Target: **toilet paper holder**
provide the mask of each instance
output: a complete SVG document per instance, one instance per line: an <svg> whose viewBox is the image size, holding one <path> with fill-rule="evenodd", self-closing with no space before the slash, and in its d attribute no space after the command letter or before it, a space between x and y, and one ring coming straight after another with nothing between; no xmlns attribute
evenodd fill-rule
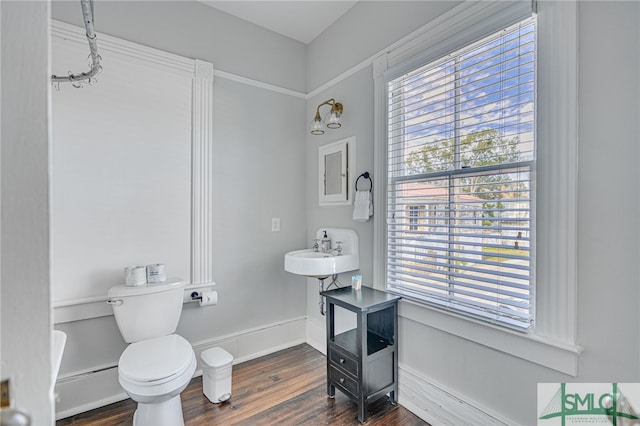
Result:
<svg viewBox="0 0 640 426"><path fill-rule="evenodd" d="M201 303L206 302L206 297L208 293L214 291L216 284L215 282L208 282L204 283L188 284L184 289L183 299L183 303L192 303L197 302Z"/></svg>
<svg viewBox="0 0 640 426"><path fill-rule="evenodd" d="M190 295L192 301L198 301L200 306L207 306L216 305L218 301L217 291L210 290L212 291L192 291Z"/></svg>

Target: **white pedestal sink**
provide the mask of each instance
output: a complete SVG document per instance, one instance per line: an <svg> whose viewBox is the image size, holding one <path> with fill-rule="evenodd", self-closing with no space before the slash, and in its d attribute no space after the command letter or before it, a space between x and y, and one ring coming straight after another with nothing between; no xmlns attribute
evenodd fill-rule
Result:
<svg viewBox="0 0 640 426"><path fill-rule="evenodd" d="M329 252L325 253L311 249L305 249L292 251L285 254L284 267L286 271L296 274L320 279L324 279L329 276L345 272L359 270L359 242L357 234L354 230L343 228L319 228L316 234L316 238L321 239L325 231L332 242L333 249ZM337 241L342 241L342 250L339 254L335 249Z"/></svg>
<svg viewBox="0 0 640 426"><path fill-rule="evenodd" d="M337 279L338 274L359 269L359 241L357 233L353 229L341 228L319 228L316 233L316 238L321 240L325 232L332 241L332 250L326 253L312 249L305 249L292 251L285 254L284 265L285 270L292 273L318 279L320 294L324 291L324 280L332 275L333 279L326 289L330 289L332 285L338 286ZM320 296L319 304L321 314L324 315L324 298ZM338 241L342 242L342 251L338 252L336 248Z"/></svg>
<svg viewBox="0 0 640 426"><path fill-rule="evenodd" d="M290 252L285 255L285 270L292 273L300 275L322 279L326 278L331 275L359 269L359 260L357 255L351 254L344 254L340 255L320 252L316 252L311 249L305 249Z"/></svg>

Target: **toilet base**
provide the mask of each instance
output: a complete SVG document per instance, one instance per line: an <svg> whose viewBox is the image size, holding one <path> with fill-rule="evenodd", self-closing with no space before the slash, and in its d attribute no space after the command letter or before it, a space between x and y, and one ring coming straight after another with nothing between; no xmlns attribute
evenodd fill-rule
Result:
<svg viewBox="0 0 640 426"><path fill-rule="evenodd" d="M183 426L184 424L180 394L162 402L154 403L139 403L134 415L133 422L133 426Z"/></svg>

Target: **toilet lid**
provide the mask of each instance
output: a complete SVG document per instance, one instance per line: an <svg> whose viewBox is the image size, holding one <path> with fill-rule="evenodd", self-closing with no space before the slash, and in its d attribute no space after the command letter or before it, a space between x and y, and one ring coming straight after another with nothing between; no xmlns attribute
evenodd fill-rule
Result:
<svg viewBox="0 0 640 426"><path fill-rule="evenodd" d="M192 348L188 341L178 335L174 334L137 342L129 345L122 354L119 361L119 373L123 375L130 380L140 382L151 382L166 379L183 373L190 365L194 356Z"/></svg>

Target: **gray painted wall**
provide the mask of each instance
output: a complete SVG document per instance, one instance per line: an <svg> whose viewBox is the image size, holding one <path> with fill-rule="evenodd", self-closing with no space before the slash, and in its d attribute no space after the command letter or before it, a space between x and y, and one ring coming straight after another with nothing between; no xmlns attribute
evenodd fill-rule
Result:
<svg viewBox="0 0 640 426"><path fill-rule="evenodd" d="M520 424L536 424L536 383L541 382L581 381L586 382L636 382L640 380L640 321L638 305L640 214L638 187L640 176L636 165L640 154L639 104L640 46L640 5L636 2L581 2L579 6L579 115L578 250L578 341L585 349L579 359L578 376L574 378L405 319L400 320L400 362L460 395ZM347 41L355 34L375 33L365 22L377 22L387 16L356 15L361 9L375 6L361 3L309 46L309 87L329 80L355 64L351 58L363 58L390 45L395 39L378 40L378 46L350 46ZM370 147L373 124L373 77L369 67L310 100L306 110L309 118L319 101L333 97L345 103L343 136L355 135L358 140L358 170L373 169L373 155ZM351 210L347 208L319 208L315 197L307 193L308 241L319 225L352 226L357 229L361 239L362 271L366 283L371 274L371 254L372 228L370 224L359 225L351 221ZM336 133L326 133L322 142L309 134L307 156L307 191L312 191L317 186L317 171L314 167L317 145L339 138ZM344 40L350 55L328 55L336 40ZM308 315L314 321L316 308L312 293L316 288L309 283ZM388 26L404 28L403 19L389 21ZM425 2L412 7L438 8L442 5ZM424 12L422 23L427 23L434 16ZM359 27L345 22L360 20ZM328 65L324 62L330 56L334 62ZM383 13L387 8L379 6L378 12ZM385 184L376 179L375 185Z"/></svg>
<svg viewBox="0 0 640 426"><path fill-rule="evenodd" d="M307 54L307 91L311 92L351 67L356 65L454 7L461 2L452 0L444 1L360 1L338 20L309 44Z"/></svg>
<svg viewBox="0 0 640 426"><path fill-rule="evenodd" d="M587 2L579 4L580 110L578 253L578 341L584 348L576 379L405 319L400 324L401 362L452 390L522 425L535 423L536 382L585 381L640 381L640 320L638 312L639 204L638 183L640 92L638 85L640 4L633 2ZM219 257L216 272L222 304L205 314L187 308L180 331L195 339L208 334L210 322L222 328L245 327L271 321L280 314L266 307L289 289L295 303L276 305L290 317L304 312L304 279L285 274L281 267L281 255L290 249L308 246L318 226L346 226L355 228L360 236L362 269L365 280L371 279L373 226L351 221L351 207L320 208L317 203L317 146L352 135L357 137L357 173L373 169L373 80L370 66L307 101L284 98L218 79L215 84L216 139L222 152L248 156L248 165L220 164L219 189L225 208L218 210L221 238L215 242ZM314 89L452 7L452 3L408 2L389 4L359 3L308 47L305 71L304 47L284 40L280 52L272 52L256 67L251 34L263 36L262 30L248 29L237 39L226 37L229 48L189 39L198 32L189 28L200 13L206 13L203 5L161 4L157 1L148 6L141 4L110 6L100 3L103 13L97 21L114 31L109 33L184 55L213 61L221 69L295 89ZM303 136L317 104L333 96L345 104L344 127L318 138ZM308 280L307 314L312 321L323 321L317 313L317 282ZM292 126L284 139L273 133L274 127L261 133L252 119L269 125L269 118ZM244 249L251 253L266 253L265 259L251 267L235 254ZM283 233L275 241L267 228L271 216L282 216ZM296 74L278 58L292 54L303 75ZM162 25L185 29L190 35L164 35ZM287 117L268 108L269 104L282 106L293 114ZM260 209L241 196L248 194L260 200ZM62 6L54 5L54 18L63 19ZM147 21L146 7L159 8L150 13L156 20ZM244 229L237 241L231 229ZM274 154L270 161L262 161L265 154ZM280 280L285 287L269 287ZM226 292L229 305L222 303ZM241 185L230 186L235 178ZM273 181L263 184L259 177ZM340 278L345 284L350 274Z"/></svg>
<svg viewBox="0 0 640 426"><path fill-rule="evenodd" d="M305 100L216 77L214 82L213 129L213 147L215 159L213 170L214 227L213 266L219 302L215 307L200 308L193 304L186 305L177 331L193 343L303 316L306 312L305 299L306 289L295 277L283 270L284 253L304 244L306 227L305 202ZM189 2L95 2L96 31L175 53L211 61L226 71L295 89L304 88L304 45L254 26L201 4ZM61 375L116 362L125 345L111 316L57 325L70 335L61 368ZM76 3L56 2L53 6L53 18L78 24L79 8ZM281 232L271 232L271 217L281 218ZM108 67L108 57L104 54L103 65Z"/></svg>
<svg viewBox="0 0 640 426"><path fill-rule="evenodd" d="M100 32L186 57L212 62L217 69L304 93L306 86L306 48L304 44L252 24L196 1L94 1L95 29L99 37ZM77 1L54 1L51 6L53 19L83 27L80 7ZM104 67L109 65L106 57Z"/></svg>
<svg viewBox="0 0 640 426"><path fill-rule="evenodd" d="M306 225L304 199L304 180L295 177L305 175L303 162L294 159L304 157L304 140L298 136L304 133L304 100L271 92L223 79L216 79L214 86L214 186L214 225L213 268L219 300L218 306L201 308L194 304L185 305L177 332L193 343L305 315L305 288L294 275L285 272L283 268L284 252L303 245ZM57 325L56 327L68 333L69 337L61 368L62 374L116 362L125 346L112 316L92 319ZM281 218L281 232L271 233L271 217Z"/></svg>
<svg viewBox="0 0 640 426"><path fill-rule="evenodd" d="M50 424L54 418L49 390L51 380L50 371L49 240L49 187L47 110L48 34L49 4L44 2L12 2L4 1L0 3L1 77L1 204L1 290L0 294L1 330L1 378L11 380L11 397L13 406L29 413L32 417L33 424L42 425Z"/></svg>
<svg viewBox="0 0 640 426"><path fill-rule="evenodd" d="M220 299L217 309L211 309L188 332L182 324L181 329L189 336L203 338L208 332L209 324L215 324L215 329L224 334L304 315L305 288L298 283L296 276L283 271L284 253L303 244L306 221L304 205L304 163L300 160L304 155L304 140L301 136L304 131L304 100L255 88L219 78L214 85L214 143L215 169L214 198L217 206L214 210L214 274ZM281 218L281 232L271 233L271 217Z"/></svg>
<svg viewBox="0 0 640 426"><path fill-rule="evenodd" d="M360 246L360 272L363 276L363 284L371 286L373 251L373 220L363 223L352 220L353 206L327 207L320 207L318 200L318 182L319 178L318 147L351 136L356 136L356 169L350 172L357 176L366 171L373 173L373 86L372 71L370 66L308 100L306 117L313 118L318 104L333 97L344 106L343 124L340 129L326 131L324 135L318 136L308 134L307 139L306 166L306 197L307 229L305 247L310 247L319 227L331 227L352 228L358 233ZM316 279L308 279L307 312L308 319L324 328L324 318L319 314L318 303L318 284ZM342 285L351 284L351 276L356 272L348 272L339 276L339 280ZM361 179L359 186L368 189L368 180L364 185ZM323 106L322 114L327 112ZM354 188L349 188L352 195Z"/></svg>
<svg viewBox="0 0 640 426"><path fill-rule="evenodd" d="M640 16L640 2L586 2L579 5L579 96L579 156L578 279L578 338L585 348L579 367L580 378L596 381L639 381L640 342L638 338L640 318L639 302L640 252L638 244L640 232L639 192L640 173L637 163L640 153Z"/></svg>

